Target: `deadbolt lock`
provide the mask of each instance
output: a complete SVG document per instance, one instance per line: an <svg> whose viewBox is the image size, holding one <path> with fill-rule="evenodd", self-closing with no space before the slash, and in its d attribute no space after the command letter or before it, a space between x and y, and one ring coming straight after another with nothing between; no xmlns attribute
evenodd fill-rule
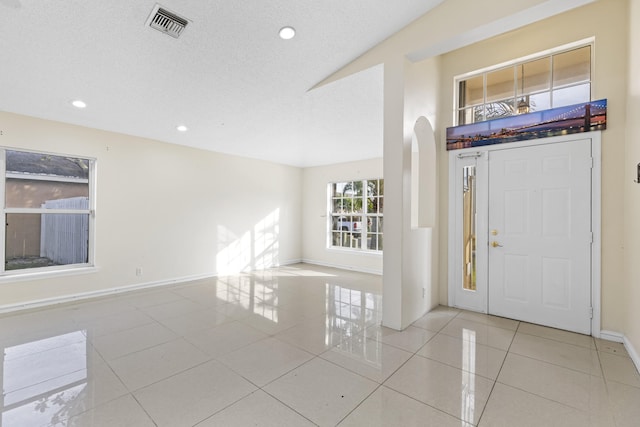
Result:
<svg viewBox="0 0 640 427"><path fill-rule="evenodd" d="M491 229L491 235L498 235L498 231L497 229L493 229L492 231Z"/></svg>

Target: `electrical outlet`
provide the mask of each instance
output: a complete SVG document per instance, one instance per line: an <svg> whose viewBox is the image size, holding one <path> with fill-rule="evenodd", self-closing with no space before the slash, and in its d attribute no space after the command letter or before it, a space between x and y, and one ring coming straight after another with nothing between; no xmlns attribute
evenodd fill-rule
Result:
<svg viewBox="0 0 640 427"><path fill-rule="evenodd" d="M136 276L142 276L143 273L142 268L143 267L136 267Z"/></svg>

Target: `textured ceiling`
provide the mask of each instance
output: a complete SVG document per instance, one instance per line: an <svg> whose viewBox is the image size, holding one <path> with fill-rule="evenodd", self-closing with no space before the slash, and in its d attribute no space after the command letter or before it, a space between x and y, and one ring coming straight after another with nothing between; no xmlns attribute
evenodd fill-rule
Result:
<svg viewBox="0 0 640 427"><path fill-rule="evenodd" d="M308 166L382 156L382 70L377 67L309 92L316 83L417 18L443 0L272 0L268 1L164 0L159 4L191 20L179 40L144 26L155 1L107 0L0 0L0 51L3 58L0 70L0 110L7 111L217 151L298 166ZM298 36L286 42L278 37L278 30L287 24L296 27ZM71 99L83 99L89 106L81 111L70 106ZM180 134L174 127L184 123L190 131Z"/></svg>
<svg viewBox="0 0 640 427"><path fill-rule="evenodd" d="M382 157L382 66L373 64L342 79L309 90L442 2L456 13L467 0L162 0L160 4L192 21L178 40L145 26L155 0L0 0L0 110L149 138L162 141L302 167ZM526 0L545 7L576 6L593 0ZM278 30L289 24L298 30L294 40L280 40ZM69 104L74 99L83 99L89 106L80 111ZM482 38L476 31L472 36L461 33L462 41ZM493 33L505 31L506 22L498 22ZM175 131L179 123L190 127L186 134ZM453 39L451 49L464 44ZM438 55L447 48L437 45ZM420 57L428 56L428 52L417 52Z"/></svg>

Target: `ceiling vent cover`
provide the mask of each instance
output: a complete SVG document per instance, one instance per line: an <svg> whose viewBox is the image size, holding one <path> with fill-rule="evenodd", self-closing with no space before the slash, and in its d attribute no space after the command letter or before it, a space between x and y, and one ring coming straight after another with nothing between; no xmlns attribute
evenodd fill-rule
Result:
<svg viewBox="0 0 640 427"><path fill-rule="evenodd" d="M150 27L158 30L175 38L178 38L183 32L189 21L186 19L156 4L149 17L147 23Z"/></svg>

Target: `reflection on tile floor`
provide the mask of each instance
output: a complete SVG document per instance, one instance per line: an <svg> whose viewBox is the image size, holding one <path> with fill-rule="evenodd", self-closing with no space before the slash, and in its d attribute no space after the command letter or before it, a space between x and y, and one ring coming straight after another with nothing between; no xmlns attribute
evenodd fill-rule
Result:
<svg viewBox="0 0 640 427"><path fill-rule="evenodd" d="M210 279L0 316L0 331L2 396L0 426L315 426L589 426L636 427L640 418L640 378L623 345L530 324L443 307L435 309L401 332L382 327L381 277L301 264L259 272Z"/></svg>

